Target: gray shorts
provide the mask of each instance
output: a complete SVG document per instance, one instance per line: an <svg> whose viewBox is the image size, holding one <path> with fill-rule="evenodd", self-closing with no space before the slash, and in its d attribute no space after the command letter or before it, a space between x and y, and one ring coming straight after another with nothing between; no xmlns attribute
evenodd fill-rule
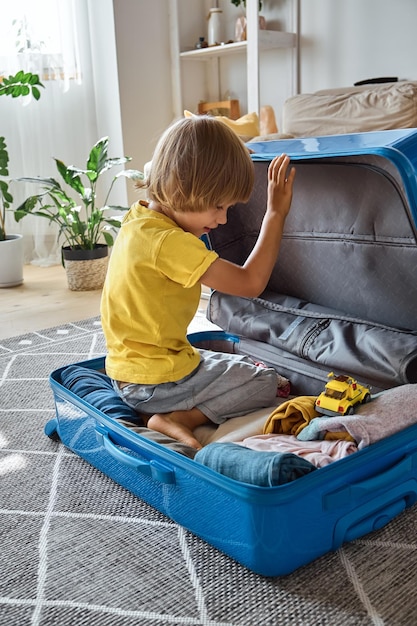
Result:
<svg viewBox="0 0 417 626"><path fill-rule="evenodd" d="M189 410L196 407L213 423L220 424L228 419L246 414L257 409L274 405L276 401L277 383L277 373L274 369L257 366L249 357L200 349L201 359L199 366L188 376L178 381L153 385L129 384L120 389L116 381L113 381L113 386L124 402L140 413L150 414L159 413L168 413L175 410Z"/></svg>

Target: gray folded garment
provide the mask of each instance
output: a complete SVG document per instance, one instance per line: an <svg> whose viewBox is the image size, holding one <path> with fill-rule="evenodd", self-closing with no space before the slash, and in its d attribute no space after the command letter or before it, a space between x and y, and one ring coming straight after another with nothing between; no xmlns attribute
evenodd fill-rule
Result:
<svg viewBox="0 0 417 626"><path fill-rule="evenodd" d="M196 453L194 460L234 480L259 486L268 487L280 485L290 482L317 469L312 463L294 454L264 451L256 451L235 443L224 442L215 442L207 445Z"/></svg>

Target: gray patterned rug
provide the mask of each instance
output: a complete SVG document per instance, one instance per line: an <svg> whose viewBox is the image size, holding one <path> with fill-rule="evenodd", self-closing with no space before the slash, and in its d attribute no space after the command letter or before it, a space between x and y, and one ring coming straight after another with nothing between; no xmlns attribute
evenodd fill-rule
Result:
<svg viewBox="0 0 417 626"><path fill-rule="evenodd" d="M51 371L64 365L104 354L105 348L99 320L95 318L2 341L0 347L0 626L7 626L111 626L203 625L208 626L412 626L417 623L417 506L407 510L384 528L321 558L286 577L267 579L252 573L194 536L112 481L43 433L44 424L54 416L53 399L48 380ZM304 531L308 533L308 511Z"/></svg>

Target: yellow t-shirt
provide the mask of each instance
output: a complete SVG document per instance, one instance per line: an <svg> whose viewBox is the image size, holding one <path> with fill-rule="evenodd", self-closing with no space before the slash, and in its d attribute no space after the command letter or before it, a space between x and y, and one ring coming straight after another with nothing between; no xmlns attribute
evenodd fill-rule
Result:
<svg viewBox="0 0 417 626"><path fill-rule="evenodd" d="M106 372L112 379L141 384L157 384L179 380L193 371L199 364L199 354L190 344L186 337L188 327L196 312L201 294L200 278L218 257L216 252L208 250L203 242L192 234L184 231L168 217L136 203L125 216L112 251L101 303L101 319L107 345Z"/></svg>

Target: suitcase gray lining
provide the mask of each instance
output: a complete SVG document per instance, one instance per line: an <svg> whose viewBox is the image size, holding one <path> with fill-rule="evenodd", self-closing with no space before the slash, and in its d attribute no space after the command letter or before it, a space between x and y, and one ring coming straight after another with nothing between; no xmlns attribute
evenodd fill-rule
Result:
<svg viewBox="0 0 417 626"><path fill-rule="evenodd" d="M297 394L310 394L320 390L323 373L334 369L354 375L380 390L400 384L417 382L417 258L416 231L412 218L405 184L394 164L382 155L363 155L294 161L297 170L292 207L287 219L279 256L264 294L252 300L215 293L211 295L207 317L225 331L238 335L241 339L239 350L261 350L265 359L291 380ZM254 190L248 204L234 206L229 212L228 223L210 233L210 244L222 257L242 265L255 244L266 207L268 161L255 161L256 181Z"/></svg>
<svg viewBox="0 0 417 626"><path fill-rule="evenodd" d="M417 282L414 275L417 262L416 234L412 222L404 186L393 165L383 157L373 156L366 162L364 157L329 159L322 161L295 163L297 171L292 208L287 219L279 257L268 285L269 291L292 296L323 306L341 311L345 314L394 327L417 330ZM256 162L256 187L247 205L238 205L230 210L228 223L210 233L210 244L222 257L239 264L244 263L256 240L266 205L266 190L267 162Z"/></svg>
<svg viewBox="0 0 417 626"><path fill-rule="evenodd" d="M300 363L295 369L301 374L307 363L328 371L336 370L340 373L349 373L370 383L380 390L402 384L417 382L417 332L405 331L379 324L372 324L364 320L348 316L289 297L267 292L264 298L248 299L212 292L206 314L210 321L218 325L227 332L238 335L243 343L252 339L252 352L268 351L275 360L273 364L281 374L281 368L286 368L286 375L293 383L289 362L295 367L295 361ZM305 394L301 378L297 384L298 393Z"/></svg>

